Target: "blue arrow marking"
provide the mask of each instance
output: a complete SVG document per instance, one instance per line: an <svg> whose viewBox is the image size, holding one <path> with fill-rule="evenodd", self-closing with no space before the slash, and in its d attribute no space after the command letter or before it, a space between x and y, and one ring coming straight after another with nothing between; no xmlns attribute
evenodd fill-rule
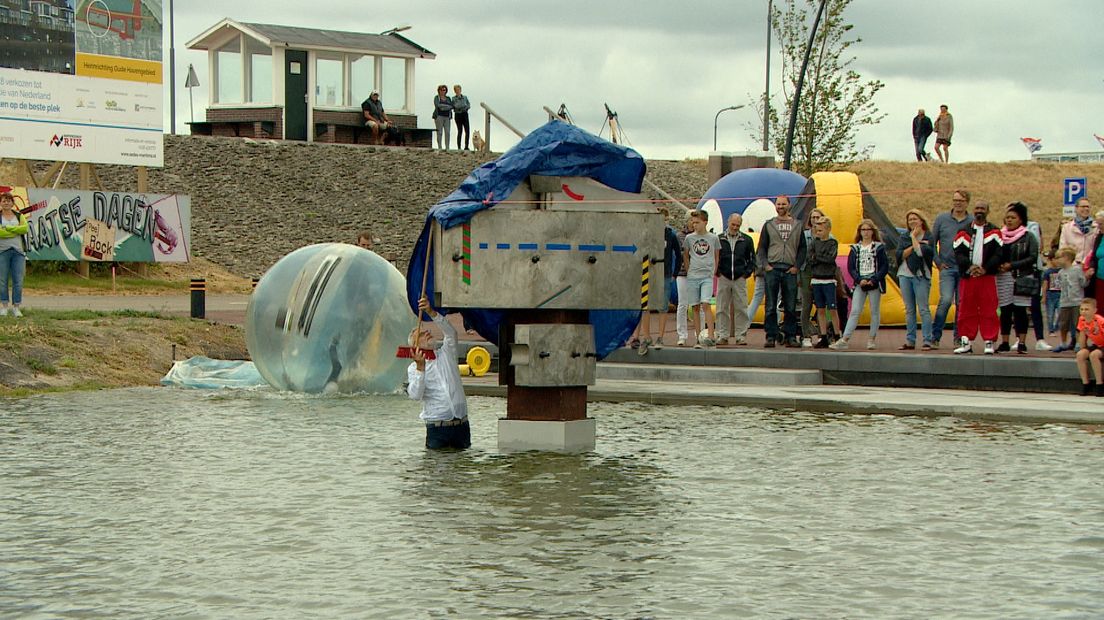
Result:
<svg viewBox="0 0 1104 620"><path fill-rule="evenodd" d="M602 252L606 251L606 246L601 244L580 244L577 246L579 251L596 252Z"/></svg>
<svg viewBox="0 0 1104 620"><path fill-rule="evenodd" d="M616 252L620 252L635 253L637 250L637 246L633 245L612 245L612 251Z"/></svg>
<svg viewBox="0 0 1104 620"><path fill-rule="evenodd" d="M538 250L538 244L534 243L519 243L517 246L519 250L531 250L535 251ZM509 245L507 244L499 244L502 245Z"/></svg>
<svg viewBox="0 0 1104 620"><path fill-rule="evenodd" d="M545 245L546 250L553 251L570 251L572 245L568 244L553 243L549 243Z"/></svg>

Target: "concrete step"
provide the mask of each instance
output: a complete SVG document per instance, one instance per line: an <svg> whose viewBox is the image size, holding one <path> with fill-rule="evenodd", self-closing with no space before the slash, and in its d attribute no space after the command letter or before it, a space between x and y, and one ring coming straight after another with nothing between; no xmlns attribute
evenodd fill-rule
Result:
<svg viewBox="0 0 1104 620"><path fill-rule="evenodd" d="M597 364L596 378L607 380L628 380L735 385L821 385L823 381L821 371L817 369L789 369L750 367L712 366L686 366L639 363L621 363L603 362Z"/></svg>

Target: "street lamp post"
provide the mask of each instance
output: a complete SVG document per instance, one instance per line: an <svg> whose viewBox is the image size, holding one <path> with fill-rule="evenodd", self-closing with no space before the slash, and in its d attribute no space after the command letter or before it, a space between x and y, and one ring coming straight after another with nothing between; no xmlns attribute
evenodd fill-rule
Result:
<svg viewBox="0 0 1104 620"><path fill-rule="evenodd" d="M763 99L763 127L762 150L765 152L769 151L769 140L770 86L770 61L773 11L772 0L768 0L767 26L765 87Z"/></svg>
<svg viewBox="0 0 1104 620"><path fill-rule="evenodd" d="M742 108L746 106L743 104L732 106L723 108L718 111L715 116L714 129L714 134L713 151L717 151L717 130L719 115L725 111L737 110Z"/></svg>

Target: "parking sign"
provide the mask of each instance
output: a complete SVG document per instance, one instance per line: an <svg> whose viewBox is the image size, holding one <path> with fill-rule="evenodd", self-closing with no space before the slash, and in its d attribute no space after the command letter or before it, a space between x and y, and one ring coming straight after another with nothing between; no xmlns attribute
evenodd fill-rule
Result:
<svg viewBox="0 0 1104 620"><path fill-rule="evenodd" d="M1063 199L1063 217L1072 217L1074 214L1074 207L1079 199L1086 197L1087 191L1087 178L1067 178L1064 180Z"/></svg>

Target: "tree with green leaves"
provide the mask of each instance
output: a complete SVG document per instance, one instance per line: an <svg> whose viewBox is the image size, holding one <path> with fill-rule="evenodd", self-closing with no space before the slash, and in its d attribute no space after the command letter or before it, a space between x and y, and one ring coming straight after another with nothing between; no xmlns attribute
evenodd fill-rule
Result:
<svg viewBox="0 0 1104 620"><path fill-rule="evenodd" d="M873 146L857 147L855 135L860 126L878 124L884 117L873 102L874 95L885 86L880 80L865 81L853 67L856 58L850 48L863 40L851 35L852 25L844 22L843 13L852 0L828 0L825 13L814 38L798 110L793 149L793 170L807 176L813 173L868 157ZM783 154L790 111L813 21L819 8L819 0L787 0L775 4L772 17L774 34L781 47L784 105L772 104L769 116L774 145L780 159Z"/></svg>

